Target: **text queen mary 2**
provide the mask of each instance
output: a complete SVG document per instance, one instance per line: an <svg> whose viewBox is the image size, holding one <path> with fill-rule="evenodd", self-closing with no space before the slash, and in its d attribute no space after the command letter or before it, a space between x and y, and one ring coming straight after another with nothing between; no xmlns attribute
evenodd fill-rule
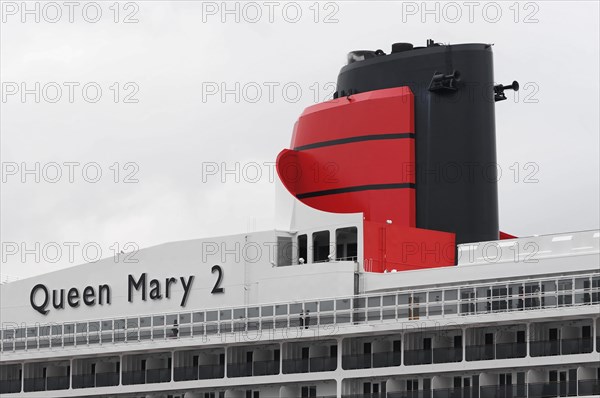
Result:
<svg viewBox="0 0 600 398"><path fill-rule="evenodd" d="M597 230L521 238L499 231L495 118L496 103L506 99L505 90L518 90L518 83L494 84L491 44L442 45L429 40L424 48L396 42L388 55L383 51L353 51L338 76L334 99L306 108L294 126L290 146L277 156L279 229L214 238L167 243L136 252L137 263L124 265L108 259L1 285L1 328L0 393L17 397L170 397L201 398L327 397L350 398L540 398L565 396L600 397L600 234Z"/></svg>

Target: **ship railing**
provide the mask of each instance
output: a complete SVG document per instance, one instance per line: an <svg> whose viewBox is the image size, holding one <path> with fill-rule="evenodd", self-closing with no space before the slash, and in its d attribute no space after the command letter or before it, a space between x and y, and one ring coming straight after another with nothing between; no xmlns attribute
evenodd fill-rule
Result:
<svg viewBox="0 0 600 398"><path fill-rule="evenodd" d="M550 340L530 341L530 352L531 356L548 356L563 355L587 353L592 352L593 346L593 341L591 337L589 338L563 339Z"/></svg>
<svg viewBox="0 0 600 398"><path fill-rule="evenodd" d="M582 380L578 381L578 394L581 396L600 396L600 380L596 379L591 379L587 380Z"/></svg>
<svg viewBox="0 0 600 398"><path fill-rule="evenodd" d="M600 304L600 272L550 278L528 279L438 288L408 290L295 302L251 305L241 307L188 311L177 313L143 315L131 317L51 324L18 326L5 322L1 331L1 349L3 353L68 347L193 338L209 339L213 335L235 334L250 339L260 338L263 333L271 333L272 337L291 338L324 336L336 333L339 326L391 322L401 322L432 319L453 319L494 313L524 311L593 305Z"/></svg>
<svg viewBox="0 0 600 398"><path fill-rule="evenodd" d="M526 356L527 350L527 342L512 342L510 343L502 343L479 345L469 345L465 346L466 360L469 361L490 360L497 359L522 358Z"/></svg>
<svg viewBox="0 0 600 398"><path fill-rule="evenodd" d="M19 379L10 379L6 380L2 380L0 383L0 394L17 393L21 391L21 380Z"/></svg>

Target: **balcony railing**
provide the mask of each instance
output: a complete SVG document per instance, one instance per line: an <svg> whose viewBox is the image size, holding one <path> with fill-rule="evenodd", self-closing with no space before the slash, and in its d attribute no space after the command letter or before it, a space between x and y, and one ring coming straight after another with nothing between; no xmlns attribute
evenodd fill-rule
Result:
<svg viewBox="0 0 600 398"><path fill-rule="evenodd" d="M579 338L575 339L561 339L561 355L577 354L586 353L591 353L593 349L593 340L590 338Z"/></svg>
<svg viewBox="0 0 600 398"><path fill-rule="evenodd" d="M45 391L46 389L46 378L25 378L24 381L24 392Z"/></svg>
<svg viewBox="0 0 600 398"><path fill-rule="evenodd" d="M333 298L301 302L296 302L171 313L46 325L31 325L24 327L7 327L0 332L1 352L5 353L77 346L86 346L193 338L228 333L248 333L277 329L296 329L299 334L306 330L298 325L298 313L303 310L310 310L310 322L305 321L305 327L312 328L316 327L329 328L333 325L378 323L428 319L444 319L501 312L508 312L593 305L600 304L599 273L566 277L515 280L504 283L493 282L467 285L448 286L443 289L435 288ZM552 285L546 290L527 292L533 283L539 286ZM582 280L587 280L592 287L576 288Z"/></svg>
<svg viewBox="0 0 600 398"><path fill-rule="evenodd" d="M209 379L224 378L225 368L224 363L219 365L200 365L198 368L198 377L200 380Z"/></svg>
<svg viewBox="0 0 600 398"><path fill-rule="evenodd" d="M480 398L523 398L527 397L527 384L521 384L519 385L505 385L483 386L480 387Z"/></svg>
<svg viewBox="0 0 600 398"><path fill-rule="evenodd" d="M387 398L432 398L432 391L430 390L415 390L411 391L393 392L388 392L387 394Z"/></svg>
<svg viewBox="0 0 600 398"><path fill-rule="evenodd" d="M580 380L578 383L578 394L581 396L600 396L600 380L596 379L592 379L588 380Z"/></svg>
<svg viewBox="0 0 600 398"><path fill-rule="evenodd" d="M526 356L527 343L499 343L495 344L470 346L465 346L466 356L466 360L469 361L490 360L497 359L522 358Z"/></svg>
<svg viewBox="0 0 600 398"><path fill-rule="evenodd" d="M95 378L95 374L74 374L72 377L72 386L74 389L81 388L91 388L95 387L96 382Z"/></svg>
<svg viewBox="0 0 600 398"><path fill-rule="evenodd" d="M252 362L246 363L231 363L227 365L227 377L248 377L252 376Z"/></svg>
<svg viewBox="0 0 600 398"><path fill-rule="evenodd" d="M283 360L282 363L283 373L286 374L300 373L317 372L332 371L336 369L337 365L337 357L311 357L313 358L296 359L292 358Z"/></svg>
<svg viewBox="0 0 600 398"><path fill-rule="evenodd" d="M253 376L272 375L279 374L279 361L269 360L264 361L255 361L253 364Z"/></svg>
<svg viewBox="0 0 600 398"><path fill-rule="evenodd" d="M487 345L473 345L465 347L466 360L469 361L492 360L495 359L495 348L494 344L489 344Z"/></svg>
<svg viewBox="0 0 600 398"><path fill-rule="evenodd" d="M301 373L305 373L309 372L309 358L303 359L287 359L283 360L282 365L283 373L286 374Z"/></svg>
<svg viewBox="0 0 600 398"><path fill-rule="evenodd" d="M314 357L310 359L310 367L309 372L315 372L334 371L337 367L337 357Z"/></svg>
<svg viewBox="0 0 600 398"><path fill-rule="evenodd" d="M418 350L404 350L404 365L414 365L431 364L433 360L432 350L416 349Z"/></svg>
<svg viewBox="0 0 600 398"><path fill-rule="evenodd" d="M548 356L563 355L587 353L592 352L593 346L593 342L591 338L586 338L584 339L581 338L577 339L565 339L559 340L537 341L530 341L530 356Z"/></svg>
<svg viewBox="0 0 600 398"><path fill-rule="evenodd" d="M521 358L525 357L527 353L527 343L523 342L517 343L500 343L496 344L496 359L500 359Z"/></svg>
<svg viewBox="0 0 600 398"><path fill-rule="evenodd" d="M343 355L342 358L342 365L343 369L361 369L370 368L372 364L372 356L369 352L369 354L365 354Z"/></svg>
<svg viewBox="0 0 600 398"><path fill-rule="evenodd" d="M401 366L401 352L377 352L373 354L372 367L377 368L382 367Z"/></svg>
<svg viewBox="0 0 600 398"><path fill-rule="evenodd" d="M224 365L212 364L214 365L203 365L187 367L176 367L173 369L174 381L179 381L200 380L222 378L224 377Z"/></svg>
<svg viewBox="0 0 600 398"><path fill-rule="evenodd" d="M47 377L46 380L46 390L58 390L69 389L70 381L70 376L55 376L51 377Z"/></svg>
<svg viewBox="0 0 600 398"><path fill-rule="evenodd" d="M456 388L436 389L432 390L433 394L432 393L432 398L477 398L477 391L472 387L464 387L462 388Z"/></svg>
<svg viewBox="0 0 600 398"><path fill-rule="evenodd" d="M433 363L443 363L458 362L462 361L462 347L440 347L438 348L433 348Z"/></svg>
<svg viewBox="0 0 600 398"><path fill-rule="evenodd" d="M577 381L568 381L566 382L557 382L535 383L528 383L528 398L545 398L558 397L577 396Z"/></svg>
<svg viewBox="0 0 600 398"><path fill-rule="evenodd" d="M156 383L171 382L171 368L161 368L159 369L146 369L146 383Z"/></svg>
<svg viewBox="0 0 600 398"><path fill-rule="evenodd" d="M120 376L119 372L101 372L96 374L96 387L98 387L115 386L119 384L119 376Z"/></svg>
<svg viewBox="0 0 600 398"><path fill-rule="evenodd" d="M21 380L17 379L13 379L9 380L0 380L0 394L15 393L17 393L21 391Z"/></svg>
<svg viewBox="0 0 600 398"><path fill-rule="evenodd" d="M145 384L146 382L146 371L144 370L137 370L135 371L126 371L122 373L122 384L124 385Z"/></svg>

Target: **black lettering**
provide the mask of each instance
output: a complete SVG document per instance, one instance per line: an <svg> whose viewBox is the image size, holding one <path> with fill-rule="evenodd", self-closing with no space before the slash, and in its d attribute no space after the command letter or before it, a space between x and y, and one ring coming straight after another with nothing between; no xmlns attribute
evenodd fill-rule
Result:
<svg viewBox="0 0 600 398"><path fill-rule="evenodd" d="M93 287L89 286L88 286L84 288L83 295L83 300L85 305L90 306L94 305L95 303L95 292Z"/></svg>
<svg viewBox="0 0 600 398"><path fill-rule="evenodd" d="M142 300L146 302L146 273L143 273L140 277L137 283L132 275L128 275L128 301L133 303L133 294L132 287L136 290L142 289Z"/></svg>
<svg viewBox="0 0 600 398"><path fill-rule="evenodd" d="M32 290L30 294L30 303L33 309L42 314L45 315L50 311L46 310L48 305L49 301L49 294L48 290L45 285L41 284L37 284ZM40 289L44 294L44 299L42 305L37 305L35 302L35 298L36 294Z"/></svg>
<svg viewBox="0 0 600 398"><path fill-rule="evenodd" d="M75 308L79 306L79 293L77 289L78 288L72 288L68 290L67 299L68 303L71 307Z"/></svg>
<svg viewBox="0 0 600 398"><path fill-rule="evenodd" d="M184 294L180 306L185 307L188 297L189 294L191 290L191 286L193 282L195 276L191 275L188 279L187 284L184 277L180 277L181 282L184 290Z"/></svg>
<svg viewBox="0 0 600 398"><path fill-rule="evenodd" d="M56 298L58 291L53 289L52 294L52 303L54 308L57 309L63 309L64 307L64 289L60 289L60 294L59 299L60 299L57 303L57 296Z"/></svg>
<svg viewBox="0 0 600 398"><path fill-rule="evenodd" d="M103 301L102 296L103 298L103 292L105 292L106 302L108 304L112 303L111 302L110 288L108 285L104 284L99 286L98 299L98 303L99 305L103 305Z"/></svg>
<svg viewBox="0 0 600 398"><path fill-rule="evenodd" d="M165 294L166 298L170 298L170 285L173 283L177 283L177 279L173 277L166 279L166 292Z"/></svg>
<svg viewBox="0 0 600 398"><path fill-rule="evenodd" d="M152 300L161 299L162 297L160 290L161 290L160 286L160 282L156 279L154 279L150 281L151 292L150 290L150 297Z"/></svg>

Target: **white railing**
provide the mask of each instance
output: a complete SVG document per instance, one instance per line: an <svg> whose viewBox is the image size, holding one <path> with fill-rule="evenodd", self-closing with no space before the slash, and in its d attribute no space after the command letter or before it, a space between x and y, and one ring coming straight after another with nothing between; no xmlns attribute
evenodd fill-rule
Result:
<svg viewBox="0 0 600 398"><path fill-rule="evenodd" d="M41 325L18 325L5 323L1 332L1 352L5 353L73 347L175 339L198 338L230 333L258 333L283 329L297 329L318 327L331 328L336 325L348 325L420 320L425 319L447 319L485 314L600 304L600 272L585 274L509 281L413 290L407 290L296 302L251 305L240 307L187 311L165 314L157 314Z"/></svg>

